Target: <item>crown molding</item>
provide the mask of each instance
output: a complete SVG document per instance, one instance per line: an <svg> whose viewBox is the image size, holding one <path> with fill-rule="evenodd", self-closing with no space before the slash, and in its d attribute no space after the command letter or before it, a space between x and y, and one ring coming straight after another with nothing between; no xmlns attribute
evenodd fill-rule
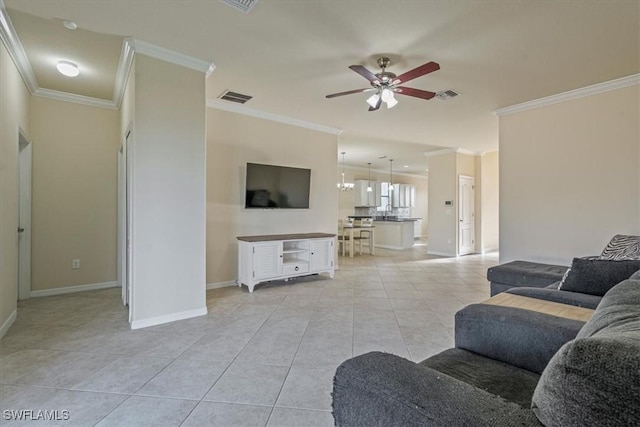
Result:
<svg viewBox="0 0 640 427"><path fill-rule="evenodd" d="M449 148L427 152L423 153L427 157L434 157L454 153L464 154L474 156L483 156L486 152L476 152L462 148L457 147Z"/></svg>
<svg viewBox="0 0 640 427"><path fill-rule="evenodd" d="M139 53L204 73L207 78L215 69L215 64L204 61L145 42L131 38L124 38L114 85L113 100L108 100L59 91L40 87L32 67L5 8L4 1L0 0L0 38L6 47L8 52L31 95L68 102L72 102L97 107L113 109L120 108L135 53Z"/></svg>
<svg viewBox="0 0 640 427"><path fill-rule="evenodd" d="M70 93L43 88L38 88L32 95L47 98L67 102L69 102L96 107L111 109L118 109L118 106L113 101Z"/></svg>
<svg viewBox="0 0 640 427"><path fill-rule="evenodd" d="M213 63L201 60L188 55L160 47L147 42L135 39L131 39L135 52L141 54L191 69L202 72L207 77L215 70L215 66Z"/></svg>
<svg viewBox="0 0 640 427"><path fill-rule="evenodd" d="M258 118L304 128L325 133L336 135L340 135L343 131L340 129L288 117L265 112L260 110L252 109L236 103L214 99L207 99L207 107L245 115Z"/></svg>
<svg viewBox="0 0 640 427"><path fill-rule="evenodd" d="M113 99L113 104L118 108L120 108L133 62L134 54L134 38L125 38L123 42L115 81Z"/></svg>
<svg viewBox="0 0 640 427"><path fill-rule="evenodd" d="M497 117L521 112L542 107L597 94L626 87L640 84L640 74L635 74L629 76L600 83L577 89L545 97L497 109L493 112Z"/></svg>
<svg viewBox="0 0 640 427"><path fill-rule="evenodd" d="M25 51L19 39L6 10L3 0L0 0L0 38L5 45L24 82L32 95L38 88L38 83Z"/></svg>

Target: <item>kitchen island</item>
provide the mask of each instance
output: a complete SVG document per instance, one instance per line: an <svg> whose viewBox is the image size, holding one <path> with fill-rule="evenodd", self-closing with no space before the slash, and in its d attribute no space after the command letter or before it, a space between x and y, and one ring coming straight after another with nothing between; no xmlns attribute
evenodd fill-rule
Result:
<svg viewBox="0 0 640 427"><path fill-rule="evenodd" d="M409 249L414 245L414 224L419 218L398 218L396 219L390 219L374 220L374 225L376 229L375 247L398 250Z"/></svg>

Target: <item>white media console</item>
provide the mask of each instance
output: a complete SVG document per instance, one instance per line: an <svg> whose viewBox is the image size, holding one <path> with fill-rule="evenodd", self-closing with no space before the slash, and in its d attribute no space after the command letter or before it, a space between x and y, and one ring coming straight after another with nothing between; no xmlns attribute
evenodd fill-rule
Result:
<svg viewBox="0 0 640 427"><path fill-rule="evenodd" d="M246 236L236 237L239 243L238 252L238 286L245 284L251 293L257 284L267 281L285 279L300 276L322 273L329 273L330 277L334 278L334 246L335 234L319 233L304 233L300 234L266 235L260 236Z"/></svg>

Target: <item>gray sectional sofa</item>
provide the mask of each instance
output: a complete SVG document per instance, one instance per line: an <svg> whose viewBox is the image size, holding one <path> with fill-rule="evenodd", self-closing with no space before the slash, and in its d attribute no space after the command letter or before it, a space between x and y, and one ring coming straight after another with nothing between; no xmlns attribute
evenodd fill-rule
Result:
<svg viewBox="0 0 640 427"><path fill-rule="evenodd" d="M417 364L394 355L377 352L367 353L344 362L336 371L333 393L333 414L337 426L640 426L640 280L627 279L614 286L598 299L597 308L591 313L589 308L557 302L557 291L532 288L523 291L555 295L549 306L590 315L587 322L510 306L474 304L463 309L456 315L456 346ZM504 295L502 299L519 298L523 295ZM529 294L524 301L537 300Z"/></svg>
<svg viewBox="0 0 640 427"><path fill-rule="evenodd" d="M640 236L617 235L612 238L599 257L574 258L571 267L516 261L489 269L487 278L491 281L491 298L483 303L470 305L457 312L455 320L455 347L417 363L389 354L377 352L367 353L344 362L336 371L333 393L333 416L338 426L640 426Z"/></svg>

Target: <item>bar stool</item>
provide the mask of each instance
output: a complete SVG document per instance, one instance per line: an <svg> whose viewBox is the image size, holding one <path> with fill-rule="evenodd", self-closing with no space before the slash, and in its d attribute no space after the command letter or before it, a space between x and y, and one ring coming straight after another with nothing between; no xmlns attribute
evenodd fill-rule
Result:
<svg viewBox="0 0 640 427"><path fill-rule="evenodd" d="M365 228L373 226L373 218L362 218L359 226L365 229L360 230L358 237L354 237L354 240L357 240L359 244L359 254L362 255L362 245L364 240L370 245L371 234L371 230L368 230Z"/></svg>

